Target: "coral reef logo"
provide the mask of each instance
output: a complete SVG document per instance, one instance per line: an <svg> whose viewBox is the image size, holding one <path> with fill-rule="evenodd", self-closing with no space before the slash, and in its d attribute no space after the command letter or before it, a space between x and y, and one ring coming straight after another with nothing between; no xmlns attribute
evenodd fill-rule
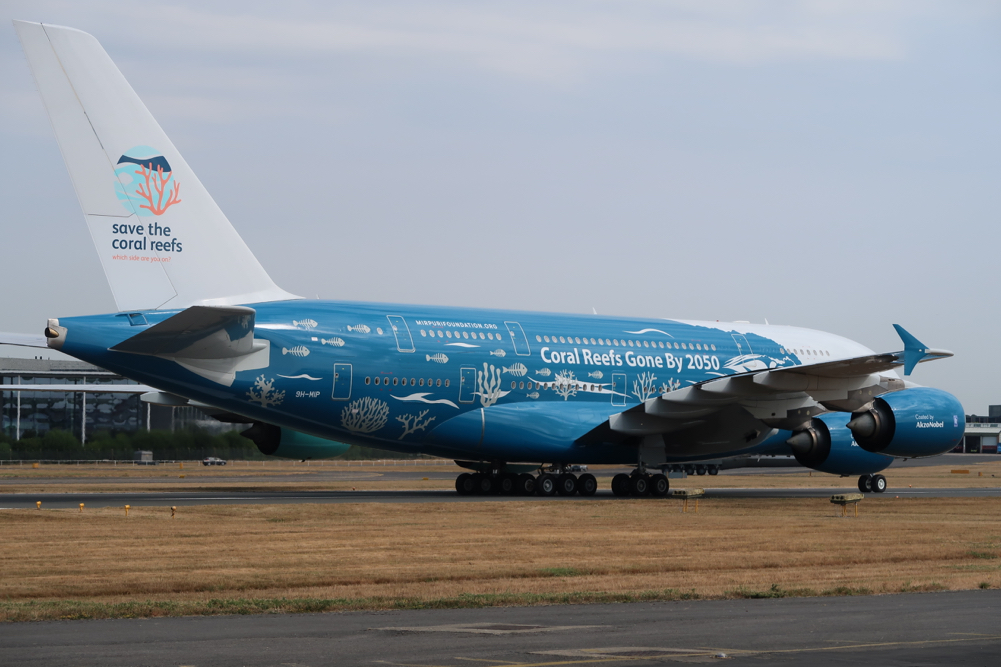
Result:
<svg viewBox="0 0 1001 667"><path fill-rule="evenodd" d="M140 216L161 215L171 207L182 202L179 196L179 182L175 179L170 165L164 156L155 149L148 146L137 146L130 149L120 157L115 171L116 181L115 186L116 196L130 213L135 212Z"/></svg>

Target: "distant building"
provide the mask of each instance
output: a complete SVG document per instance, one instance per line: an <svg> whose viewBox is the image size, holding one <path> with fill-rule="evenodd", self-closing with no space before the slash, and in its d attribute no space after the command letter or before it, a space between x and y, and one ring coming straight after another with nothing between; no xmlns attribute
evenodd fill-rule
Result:
<svg viewBox="0 0 1001 667"><path fill-rule="evenodd" d="M186 407L174 408L143 403L136 392L115 392L115 385L138 385L136 382L86 363L72 360L0 358L0 428L6 436L18 441L26 433L42 434L51 429L58 429L72 433L83 442L96 431L131 432L142 429L169 430L193 424L215 431L230 430L233 426L212 420L194 408ZM94 385L107 385L108 392L51 391L52 385L85 385L90 389ZM47 385L46 391L31 391L31 385Z"/></svg>
<svg viewBox="0 0 1001 667"><path fill-rule="evenodd" d="M990 405L988 411L988 416L967 415L964 441L952 451L956 452L997 454L999 438L1001 434L1001 405Z"/></svg>

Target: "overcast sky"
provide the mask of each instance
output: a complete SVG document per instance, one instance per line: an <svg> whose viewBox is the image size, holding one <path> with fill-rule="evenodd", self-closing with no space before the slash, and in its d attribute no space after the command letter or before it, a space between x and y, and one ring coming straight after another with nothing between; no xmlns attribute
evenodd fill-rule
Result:
<svg viewBox="0 0 1001 667"><path fill-rule="evenodd" d="M728 2L684 1L462 2L63 2L7 0L0 7L0 276L0 331L40 332L46 318L116 310L10 19L17 18L72 26L95 34L279 286L312 297L680 318L767 321L833 331L880 351L901 349L891 323L902 324L929 346L953 349L957 357L918 368L912 379L957 393L968 411L985 414L989 403L1001 403L998 268L1001 200L1001 3L900 1Z"/></svg>

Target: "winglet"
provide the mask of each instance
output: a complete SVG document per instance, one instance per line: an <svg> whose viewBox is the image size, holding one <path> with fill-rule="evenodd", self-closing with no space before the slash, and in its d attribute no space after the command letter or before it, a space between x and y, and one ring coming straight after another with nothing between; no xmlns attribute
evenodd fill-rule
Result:
<svg viewBox="0 0 1001 667"><path fill-rule="evenodd" d="M953 356L951 351L927 348L924 344L898 324L893 324L894 327L904 344L904 349L903 353L904 361L904 372L905 376L909 376L916 365L922 361Z"/></svg>

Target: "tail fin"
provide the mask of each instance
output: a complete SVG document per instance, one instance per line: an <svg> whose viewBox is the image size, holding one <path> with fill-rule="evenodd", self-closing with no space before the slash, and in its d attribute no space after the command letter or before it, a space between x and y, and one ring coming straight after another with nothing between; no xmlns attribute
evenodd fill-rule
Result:
<svg viewBox="0 0 1001 667"><path fill-rule="evenodd" d="M122 311L187 307L195 304L226 305L298 298L276 286L93 35L70 28L13 21L54 129L56 137L118 308Z"/></svg>

